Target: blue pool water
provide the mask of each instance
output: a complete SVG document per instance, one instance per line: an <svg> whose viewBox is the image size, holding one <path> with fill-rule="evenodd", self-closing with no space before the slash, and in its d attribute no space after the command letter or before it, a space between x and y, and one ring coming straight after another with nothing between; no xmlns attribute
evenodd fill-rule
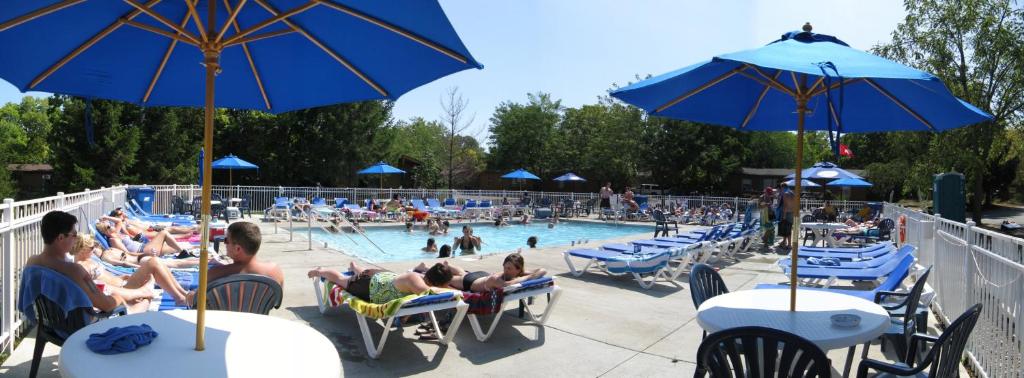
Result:
<svg viewBox="0 0 1024 378"><path fill-rule="evenodd" d="M472 224L474 235L481 237L483 244L481 249L477 254L507 253L521 248L527 249L526 241L529 236L538 236L538 248L571 245L573 241L610 239L629 235L653 233L653 226L621 225L598 223L563 221L552 229L548 229L546 223L537 223L523 226L515 224L499 228L483 223ZM463 224L453 223L448 235L431 236L418 225L413 233L406 233L404 227L370 227L366 229L366 234L383 252L375 247L362 236L350 233L341 234L331 233L318 229L312 230L314 240L327 244L328 248L336 249L372 262L414 260L437 257L437 253L426 253L419 250L425 246L427 238L434 237L438 248L444 244L452 245L454 237L462 235L461 229ZM306 231L295 231L301 235ZM455 256L462 254L460 249Z"/></svg>

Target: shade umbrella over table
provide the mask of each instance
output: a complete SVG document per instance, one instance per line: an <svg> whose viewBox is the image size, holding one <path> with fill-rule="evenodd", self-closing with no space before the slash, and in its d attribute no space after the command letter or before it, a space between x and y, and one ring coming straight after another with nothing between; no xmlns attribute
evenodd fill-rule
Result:
<svg viewBox="0 0 1024 378"><path fill-rule="evenodd" d="M930 74L850 47L836 37L811 32L811 26L807 23L801 32L786 33L778 40L759 48L716 56L709 60L639 82L613 92L612 96L646 110L650 115L724 126L753 131L797 131L796 176L802 177L804 130L836 132L941 131L989 120L991 116L952 95L938 78ZM796 284L800 221L797 215L793 225L790 309L796 309ZM798 181L795 190L798 209L801 189Z"/></svg>
<svg viewBox="0 0 1024 378"><path fill-rule="evenodd" d="M0 76L24 91L32 90L125 101L148 106L203 106L205 110L203 177L210 177L213 149L213 114L215 106L277 113L338 103L379 99L394 100L407 91L454 72L483 67L470 56L436 0L396 0L383 2L252 0L115 1L49 0L8 2L0 9L0 69ZM211 180L202 180L202 230L196 342L196 350L204 350L203 334L210 217Z"/></svg>
<svg viewBox="0 0 1024 378"><path fill-rule="evenodd" d="M403 174L407 172L398 168L392 166L382 161L381 161L373 165L357 172L357 175L370 175L374 174L379 175L379 188L382 188L383 184L382 185L383 176L387 174Z"/></svg>

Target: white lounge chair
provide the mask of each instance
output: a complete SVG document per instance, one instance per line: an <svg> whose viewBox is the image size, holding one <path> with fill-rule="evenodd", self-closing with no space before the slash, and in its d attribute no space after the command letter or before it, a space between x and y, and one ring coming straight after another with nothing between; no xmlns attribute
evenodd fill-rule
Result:
<svg viewBox="0 0 1024 378"><path fill-rule="evenodd" d="M684 247L674 248L663 248L645 247L638 253L592 249L574 249L562 253L572 275L579 277L592 266L610 275L631 275L642 288L649 289L655 285L659 280L663 280L678 287L683 288L675 279L686 270L690 263L696 261L711 253L705 250L704 243L695 243ZM586 265L579 269L573 264L572 257L588 259Z"/></svg>
<svg viewBox="0 0 1024 378"><path fill-rule="evenodd" d="M546 295L550 295L547 306L542 314L534 314L528 304L524 304L523 308L529 317L530 321L543 326L546 322L556 305L561 294L561 288L556 285L553 278L548 277L525 281L518 284L510 285L504 288L504 297L498 308L494 313L494 318L485 333L478 315L473 313L467 314L472 328L478 341L484 342L492 335L501 319L506 304L518 302L525 299Z"/></svg>

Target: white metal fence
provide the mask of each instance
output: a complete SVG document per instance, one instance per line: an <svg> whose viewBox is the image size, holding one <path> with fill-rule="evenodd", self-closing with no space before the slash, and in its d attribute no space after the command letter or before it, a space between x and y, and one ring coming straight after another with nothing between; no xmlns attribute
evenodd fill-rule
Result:
<svg viewBox="0 0 1024 378"><path fill-rule="evenodd" d="M18 293L22 268L29 257L40 252L43 247L39 224L44 214L54 210L63 210L79 217L78 232L83 233L87 232L87 226L83 219L96 219L113 208L114 204L125 203L125 192L124 186L70 194L59 193L55 196L18 202L6 198L0 206L0 240L2 240L2 255L0 259L0 289L3 303L0 307L0 352L11 352L15 340L26 328L22 314L16 310Z"/></svg>
<svg viewBox="0 0 1024 378"><path fill-rule="evenodd" d="M901 215L906 217L905 241L919 246L919 260L924 265L932 265L933 272L929 284L935 289L936 297L931 306L946 325L977 302L983 304L983 311L967 347L968 358L972 367L982 377L1024 377L1024 283L1024 240L977 227L973 222L961 223L911 210L890 204L885 204L886 216L896 219Z"/></svg>

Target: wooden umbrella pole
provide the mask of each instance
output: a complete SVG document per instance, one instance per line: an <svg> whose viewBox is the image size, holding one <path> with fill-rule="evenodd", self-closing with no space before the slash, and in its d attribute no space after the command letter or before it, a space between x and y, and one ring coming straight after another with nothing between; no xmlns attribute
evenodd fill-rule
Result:
<svg viewBox="0 0 1024 378"><path fill-rule="evenodd" d="M797 152L795 176L795 202L796 211L794 214L790 232L791 234L791 256L790 279L790 311L796 311L797 269L799 247L800 211L800 205L802 185L802 165L804 134L804 126L807 109L806 107L807 99L802 97L797 97L797 104L798 121L797 140ZM784 208L783 217L788 209Z"/></svg>
<svg viewBox="0 0 1024 378"><path fill-rule="evenodd" d="M201 351L205 350L205 318L207 275L210 234L212 185L213 129L214 108L215 80L219 65L220 47L207 41L202 47L204 55L205 73L204 149L203 170L205 179L202 186L201 235L199 271L199 283L196 296L196 308L197 310L195 351ZM216 2L209 0L207 29L211 31L215 30L215 25Z"/></svg>

